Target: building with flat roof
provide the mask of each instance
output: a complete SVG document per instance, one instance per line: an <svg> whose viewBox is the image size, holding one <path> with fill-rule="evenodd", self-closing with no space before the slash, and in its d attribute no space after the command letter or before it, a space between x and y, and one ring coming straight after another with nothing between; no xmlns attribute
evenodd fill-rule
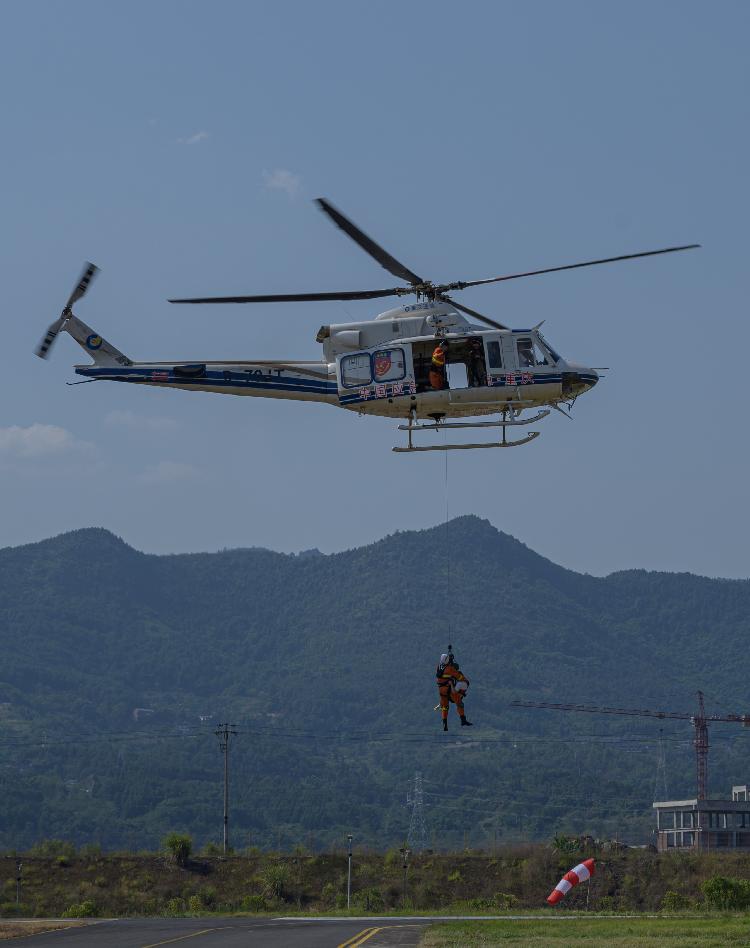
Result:
<svg viewBox="0 0 750 948"><path fill-rule="evenodd" d="M732 786L732 800L700 799L653 802L657 820L657 850L661 852L684 849L750 851L750 785Z"/></svg>

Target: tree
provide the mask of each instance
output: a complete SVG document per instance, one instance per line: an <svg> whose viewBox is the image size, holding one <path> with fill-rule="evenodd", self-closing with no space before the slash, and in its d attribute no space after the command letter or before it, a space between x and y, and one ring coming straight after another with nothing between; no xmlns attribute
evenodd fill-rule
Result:
<svg viewBox="0 0 750 948"><path fill-rule="evenodd" d="M187 862L192 852L193 843L190 835L173 832L164 839L164 846L178 865L184 866Z"/></svg>

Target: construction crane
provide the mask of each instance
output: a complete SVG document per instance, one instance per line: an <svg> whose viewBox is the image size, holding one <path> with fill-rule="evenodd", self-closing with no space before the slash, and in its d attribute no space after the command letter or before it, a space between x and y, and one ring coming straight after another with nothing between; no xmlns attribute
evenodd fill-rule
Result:
<svg viewBox="0 0 750 948"><path fill-rule="evenodd" d="M515 701L510 704L514 707L538 708L568 711L635 716L643 716L664 719L689 720L695 729L693 743L696 754L697 796L699 800L707 800L708 758L709 743L708 722L739 723L746 727L750 727L750 715L705 715L704 692L698 691L698 714L642 709L627 709L574 704L527 701Z"/></svg>

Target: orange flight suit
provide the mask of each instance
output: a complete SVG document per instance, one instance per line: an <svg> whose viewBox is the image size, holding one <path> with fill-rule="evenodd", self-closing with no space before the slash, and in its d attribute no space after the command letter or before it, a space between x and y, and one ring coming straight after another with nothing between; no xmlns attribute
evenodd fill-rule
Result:
<svg viewBox="0 0 750 948"><path fill-rule="evenodd" d="M446 380L445 375L446 354L442 346L438 345L434 350L431 359L431 368L429 374L429 378L430 386L435 390L440 390L444 388Z"/></svg>
<svg viewBox="0 0 750 948"><path fill-rule="evenodd" d="M449 709L449 704L451 700L456 706L456 710L460 718L466 717L463 702L463 692L455 691L454 684L459 681L468 681L461 671L449 663L444 665L437 665L436 676L440 699L441 719L447 721Z"/></svg>

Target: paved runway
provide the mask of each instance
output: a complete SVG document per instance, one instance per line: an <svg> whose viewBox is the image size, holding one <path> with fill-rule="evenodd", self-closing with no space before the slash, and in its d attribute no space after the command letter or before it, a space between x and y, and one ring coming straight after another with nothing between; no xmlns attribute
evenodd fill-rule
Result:
<svg viewBox="0 0 750 948"><path fill-rule="evenodd" d="M183 918L123 919L95 922L85 927L51 932L23 938L22 946L40 946L70 948L154 948L161 946L196 948L232 948L260 946L264 948L357 948L361 945L367 948L413 948L418 945L421 930L432 920L421 918L302 919L258 919L239 917L207 917L203 918Z"/></svg>

